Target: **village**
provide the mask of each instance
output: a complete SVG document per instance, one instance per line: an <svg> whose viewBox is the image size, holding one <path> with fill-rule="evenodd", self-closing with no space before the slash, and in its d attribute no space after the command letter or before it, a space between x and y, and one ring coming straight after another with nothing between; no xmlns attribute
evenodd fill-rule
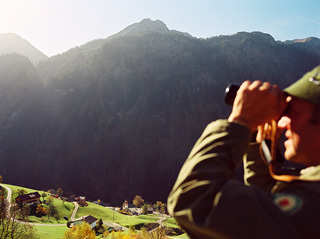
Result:
<svg viewBox="0 0 320 239"><path fill-rule="evenodd" d="M27 193L23 190L18 190L18 196L14 198L15 206L19 208L20 211L25 211L26 218L31 215L33 215L41 218L49 214L55 217L57 212L52 204L52 199L54 198L61 201L63 203L68 202L73 204L74 208L70 218L66 217L62 218L66 221L66 227L71 228L82 223L88 223L92 230L101 230L103 231L108 230L109 232L116 231L124 231L129 229L120 225L114 221L107 221L97 218L92 215L87 215L76 218L77 211L81 208L88 207L90 203L104 207L116 212L127 216L154 215L160 216L157 225L153 225L150 229L153 230L162 224L163 221L170 216L166 210L166 205L159 201L155 204L145 203L141 196L136 195L131 204L126 199L121 206L112 206L100 200L92 201L88 202L85 196L78 196L68 193L64 193L60 187L57 191L51 189L46 192L39 193L38 191ZM3 184L2 186L7 189L8 193L7 199L11 197L11 189ZM14 206L12 202L10 207Z"/></svg>

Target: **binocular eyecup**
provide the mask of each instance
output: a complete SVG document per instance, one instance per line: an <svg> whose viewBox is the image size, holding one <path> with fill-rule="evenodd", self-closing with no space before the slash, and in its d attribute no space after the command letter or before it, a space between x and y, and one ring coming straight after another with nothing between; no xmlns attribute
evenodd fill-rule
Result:
<svg viewBox="0 0 320 239"><path fill-rule="evenodd" d="M225 90L225 95L224 99L226 104L232 106L234 102L237 92L240 87L238 84L232 83L230 84L229 84L227 88Z"/></svg>

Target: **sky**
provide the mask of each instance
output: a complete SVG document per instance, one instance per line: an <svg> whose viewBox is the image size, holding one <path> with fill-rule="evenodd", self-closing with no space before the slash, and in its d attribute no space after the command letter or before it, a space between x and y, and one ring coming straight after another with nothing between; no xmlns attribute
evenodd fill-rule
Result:
<svg viewBox="0 0 320 239"><path fill-rule="evenodd" d="M0 0L0 33L15 33L28 41L34 46L48 56L56 55L95 39L104 38L117 33L129 25L139 22L147 17L153 20L160 20L166 24L169 29L188 33L195 37L206 38L222 35L231 35L241 31L251 32L258 31L270 34L276 40L282 41L315 37L320 38L320 0L314 0Z"/></svg>

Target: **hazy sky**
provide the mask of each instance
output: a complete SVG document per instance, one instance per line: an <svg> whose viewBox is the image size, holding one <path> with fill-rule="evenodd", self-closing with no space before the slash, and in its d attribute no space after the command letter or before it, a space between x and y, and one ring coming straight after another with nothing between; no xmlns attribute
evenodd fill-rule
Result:
<svg viewBox="0 0 320 239"><path fill-rule="evenodd" d="M277 40L283 41L311 37L320 38L320 0L314 0L0 0L0 33L14 32L27 40L37 48L49 56L61 53L73 47L81 45L89 41L99 38L105 38L120 31L127 26L147 18L154 20L158 19L164 22L170 30L176 30L190 33L192 36L204 38L221 35L230 35L242 31L259 31L271 34Z"/></svg>

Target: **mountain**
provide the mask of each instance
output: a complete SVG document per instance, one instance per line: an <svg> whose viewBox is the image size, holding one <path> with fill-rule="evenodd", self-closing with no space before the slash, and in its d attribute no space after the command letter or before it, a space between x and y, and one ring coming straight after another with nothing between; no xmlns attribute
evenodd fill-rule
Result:
<svg viewBox="0 0 320 239"><path fill-rule="evenodd" d="M2 55L12 53L16 53L27 57L34 63L36 63L40 61L48 59L48 57L29 43L29 42L17 35L12 33L9 33L5 34L0 34L0 55Z"/></svg>
<svg viewBox="0 0 320 239"><path fill-rule="evenodd" d="M1 159L2 168L0 174L5 175L4 171L7 167L12 177L19 177L20 173L25 174L33 173L37 165L34 161L35 158L31 149L37 147L38 154L42 154L38 150L41 145L39 143L42 134L41 130L45 127L43 124L47 122L46 116L48 115L46 111L46 96L43 84L34 66L28 58L17 54L7 54L0 57L0 130L0 154L6 157ZM17 159L21 159L11 162L11 159ZM13 168L11 163L14 163Z"/></svg>
<svg viewBox="0 0 320 239"><path fill-rule="evenodd" d="M301 39L297 39L290 41L285 41L286 44L291 45L293 44L294 45L297 47L300 47L306 50L308 50L315 53L316 54L320 54L320 39L313 37L308 37L310 38Z"/></svg>
<svg viewBox="0 0 320 239"><path fill-rule="evenodd" d="M52 57L46 61L39 62L40 66L38 69L39 73L43 80L45 84L50 81L50 77L58 72L62 71L67 70L74 61L84 63L88 60L94 55L101 50L101 47L108 42L113 41L119 38L123 37L127 37L138 36L146 34L155 33L164 34L181 35L192 38L190 34L168 29L166 25L160 20L153 21L150 19L143 19L141 22L132 24L121 31L105 39L97 39L89 42L78 47L73 48L62 54L57 55Z"/></svg>
<svg viewBox="0 0 320 239"><path fill-rule="evenodd" d="M118 36L116 37L121 37L131 35L140 35L152 32L162 33L164 34L169 33L169 29L167 27L163 22L159 20L153 21L150 19L145 19L138 23L135 23L127 27L123 30L116 34Z"/></svg>
<svg viewBox="0 0 320 239"><path fill-rule="evenodd" d="M64 191L73 191L79 195L84 194L90 199L99 199L114 204L119 204L126 199L130 201L135 195L140 195L147 201L165 201L181 167L195 142L207 124L216 119L226 117L230 112L230 108L223 103L224 90L230 82L240 83L246 80L258 80L276 83L283 88L302 76L307 71L320 64L320 54L314 50L316 45L297 42L277 42L268 34L257 32L242 32L229 36L222 36L205 39L199 39L183 33L166 29L161 21L144 20L140 23L131 25L116 37L96 40L49 59L39 64L35 68L24 59L9 60L10 55L2 58L11 68L2 69L6 75L1 81L18 82L5 91L12 93L18 103L10 104L6 98L0 99L3 107L12 110L5 117L3 122L8 122L14 112L24 112L25 118L14 117L14 124L0 132L0 173L11 184L21 184L45 189L62 187ZM22 88L16 88L18 83L26 86L31 79L35 79L29 93L20 99ZM19 69L23 72L32 72L24 78L12 74L10 69ZM30 102L25 107L22 102ZM45 84L39 84L40 78Z"/></svg>

